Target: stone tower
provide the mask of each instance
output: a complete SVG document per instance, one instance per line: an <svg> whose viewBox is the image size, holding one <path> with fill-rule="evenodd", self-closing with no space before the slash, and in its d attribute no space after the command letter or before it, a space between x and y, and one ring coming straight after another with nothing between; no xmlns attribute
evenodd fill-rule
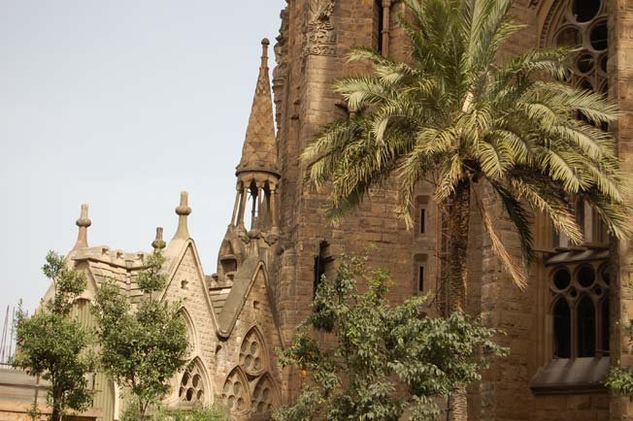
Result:
<svg viewBox="0 0 633 421"><path fill-rule="evenodd" d="M433 290L439 292L437 274L438 212L428 187L420 184L416 202L414 230L408 231L396 214L396 193L392 179L376 190L339 225L333 226L325 220L326 196L308 189L302 182L304 167L300 159L301 151L323 124L358 111L347 108L343 100L331 91L333 80L368 69L345 61L346 51L353 46L372 46L393 59L407 59L407 39L397 25L397 16L406 11L401 0L298 0L290 2L281 14L282 25L275 49L277 64L273 74L273 89L276 113L280 179L280 240L275 259L269 266L281 333L285 343L291 340L295 326L306 316L320 274L332 275L339 252L358 252L372 243L377 246L370 263L387 269L396 283L390 297L396 302L418 293ZM621 420L633 413L630 403L610 396L601 384L612 362L632 362L619 320L628 320L631 294L625 285L630 281L633 255L626 244L611 244L587 205L576 203L576 212L587 237L584 246L571 248L564 238L559 238L545 217L537 216L534 223L534 239L540 255L530 272L530 284L524 293L514 287L493 254L477 214L472 215L470 239L474 242L469 260L468 311L481 317L486 324L507 331L499 341L510 348L511 354L485 373L483 381L469 389L469 420ZM606 93L617 102L623 114L614 128L625 173L633 174L633 91L629 88L633 74L633 8L630 0L515 0L512 14L527 27L507 45L508 53L554 45L574 45L582 50L574 67L574 82L585 88ZM481 192L495 217L496 224L506 244L519 244L511 227L489 193ZM288 399L297 394L296 374L288 373Z"/></svg>
<svg viewBox="0 0 633 421"><path fill-rule="evenodd" d="M406 229L404 222L395 215L397 193L391 181L368 197L359 209L337 226L330 225L324 215L328 200L325 195L312 191L302 183L304 169L300 157L301 152L322 125L356 111L347 109L341 98L332 92L332 83L338 78L365 70L362 66L346 63L345 53L351 46L374 46L395 56L402 55L404 48L404 36L395 26L396 14L403 9L403 3L378 2L363 0L333 0L291 1L281 15L282 23L275 50L277 65L273 74L273 89L276 108L277 140L281 178L280 197L280 242L277 260L270 267L282 335L286 342L291 340L296 325L307 316L320 274L333 275L336 264L336 256L343 252L359 253L373 243L378 248L372 255L372 264L388 270L396 283L391 291L394 302L433 288L435 280L434 235L436 210L422 186L417 201L418 205L416 227L413 232ZM291 380L290 396L296 395L295 382Z"/></svg>

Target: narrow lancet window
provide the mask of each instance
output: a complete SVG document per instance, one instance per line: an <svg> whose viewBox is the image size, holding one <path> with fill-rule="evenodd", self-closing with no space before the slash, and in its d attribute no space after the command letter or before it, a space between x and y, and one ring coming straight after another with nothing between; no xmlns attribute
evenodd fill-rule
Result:
<svg viewBox="0 0 633 421"><path fill-rule="evenodd" d="M593 301L588 296L584 296L578 304L577 314L578 357L594 357L596 350L596 326L595 309Z"/></svg>
<svg viewBox="0 0 633 421"><path fill-rule="evenodd" d="M557 358L571 358L571 317L569 305L564 298L560 298L554 306L554 356Z"/></svg>

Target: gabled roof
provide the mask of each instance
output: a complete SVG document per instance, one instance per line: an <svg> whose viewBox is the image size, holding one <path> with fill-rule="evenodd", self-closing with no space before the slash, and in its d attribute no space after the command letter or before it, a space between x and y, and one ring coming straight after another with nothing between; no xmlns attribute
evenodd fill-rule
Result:
<svg viewBox="0 0 633 421"><path fill-rule="evenodd" d="M237 174L244 172L260 171L278 174L277 151L275 135L272 97L270 86L267 51L269 41L265 38L262 42L263 49L262 62L259 70L259 74L242 152L241 160L237 167Z"/></svg>
<svg viewBox="0 0 633 421"><path fill-rule="evenodd" d="M243 307L260 270L263 272L265 278L264 264L258 257L248 257L240 266L235 276L232 287L225 302L221 312L218 318L218 334L223 337L229 337ZM263 280L267 283L267 279ZM269 285L266 285L267 290Z"/></svg>

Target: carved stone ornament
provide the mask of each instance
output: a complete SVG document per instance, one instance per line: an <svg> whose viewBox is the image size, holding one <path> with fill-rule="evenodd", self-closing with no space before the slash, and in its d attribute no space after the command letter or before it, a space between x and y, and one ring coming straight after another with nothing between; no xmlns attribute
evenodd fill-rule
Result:
<svg viewBox="0 0 633 421"><path fill-rule="evenodd" d="M311 0L309 3L309 19L304 50L304 55L315 55L332 56L336 55L336 34L333 26L331 22L331 18L334 8L335 0Z"/></svg>
<svg viewBox="0 0 633 421"><path fill-rule="evenodd" d="M335 0L311 0L309 4L310 14L310 23L321 22L329 22L334 9L335 4Z"/></svg>

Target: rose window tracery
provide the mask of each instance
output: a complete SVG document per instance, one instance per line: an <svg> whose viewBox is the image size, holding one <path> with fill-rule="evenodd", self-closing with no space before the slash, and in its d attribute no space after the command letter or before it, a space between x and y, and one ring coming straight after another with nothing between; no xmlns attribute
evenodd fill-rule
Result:
<svg viewBox="0 0 633 421"><path fill-rule="evenodd" d="M267 347L260 329L254 325L245 335L240 345L239 352L239 364L230 372L225 381L221 396L230 412L240 417L247 413L253 419L261 420L270 419L270 412L278 406L279 396L275 381L270 372L270 362L267 351Z"/></svg>
<svg viewBox="0 0 633 421"><path fill-rule="evenodd" d="M259 333L256 329L251 329L244 339L240 351L240 362L243 368L249 375L260 375L264 368L264 353L263 342Z"/></svg>
<svg viewBox="0 0 633 421"><path fill-rule="evenodd" d="M550 46L570 47L579 49L574 58L570 82L576 86L586 89L606 94L608 90L607 73L608 51L607 0L568 0L561 2L558 8L554 8L548 19L551 28L547 42Z"/></svg>
<svg viewBox="0 0 633 421"><path fill-rule="evenodd" d="M248 409L250 399L249 396L248 385L238 368L236 368L230 373L225 382L223 388L223 398L228 408L232 412L242 412Z"/></svg>
<svg viewBox="0 0 633 421"><path fill-rule="evenodd" d="M268 376L263 376L257 383L253 392L252 401L252 407L254 412L261 415L272 410L276 406L275 391L272 381Z"/></svg>
<svg viewBox="0 0 633 421"><path fill-rule="evenodd" d="M196 364L192 363L186 369L181 379L178 396L182 402L193 404L203 402L204 396L204 384L201 372Z"/></svg>

